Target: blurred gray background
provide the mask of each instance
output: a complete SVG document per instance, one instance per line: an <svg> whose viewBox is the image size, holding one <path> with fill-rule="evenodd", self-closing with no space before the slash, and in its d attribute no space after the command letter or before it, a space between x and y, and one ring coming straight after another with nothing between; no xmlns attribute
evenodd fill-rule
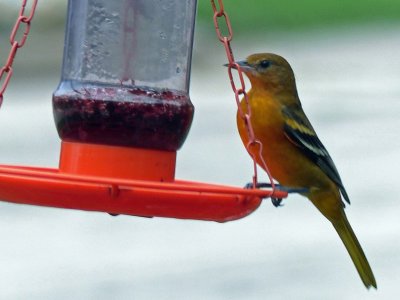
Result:
<svg viewBox="0 0 400 300"><path fill-rule="evenodd" d="M378 291L366 291L359 278L342 244L331 226L306 199L296 195L290 196L281 208L275 209L268 200L254 213L245 219L224 224L156 218L150 219L126 216L111 217L105 214L0 203L0 235L2 239L0 250L0 299L272 299L397 299L400 279L399 165L400 61L400 5L399 1L302 1L226 1L226 8L230 14L235 34L233 44L236 60L255 52L274 52L287 57L296 74L299 93L305 110L336 163L352 202L346 212L373 268L378 284ZM6 92L0 112L0 163L57 167L60 141L52 118L51 95L58 84L62 57L66 1L40 1L26 46L18 51L14 67L14 75ZM208 1L200 1L192 69L191 98L196 108L195 118L187 141L178 153L177 178L242 186L251 180L252 166L236 132L234 99L226 73L224 51L214 35L211 9ZM0 64L4 63L9 50L8 38L19 8L19 1L0 0Z"/></svg>

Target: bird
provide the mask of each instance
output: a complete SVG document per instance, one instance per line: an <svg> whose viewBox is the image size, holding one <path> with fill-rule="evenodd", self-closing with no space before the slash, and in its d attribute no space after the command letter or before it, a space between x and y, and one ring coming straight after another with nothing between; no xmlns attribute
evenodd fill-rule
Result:
<svg viewBox="0 0 400 300"><path fill-rule="evenodd" d="M244 61L237 61L230 64L231 68L239 68L250 80L251 88L247 93L247 101L245 96L239 104L243 113L250 113L246 110L251 110L250 120L255 138L263 144L259 155L257 147L247 147L249 153L255 158L258 165L265 169L266 165L273 178L282 186L301 191L301 195L307 197L318 210L330 221L337 232L349 254L357 270L362 281L367 289L371 287L377 288L375 277L361 246L345 214L345 202L350 203L349 197L346 191L333 160L319 138L304 111L298 95L294 73L288 61L277 54L267 53L259 53L248 56ZM237 125L240 137L244 145L248 145L250 139L246 125L246 120L238 109L237 118Z"/></svg>

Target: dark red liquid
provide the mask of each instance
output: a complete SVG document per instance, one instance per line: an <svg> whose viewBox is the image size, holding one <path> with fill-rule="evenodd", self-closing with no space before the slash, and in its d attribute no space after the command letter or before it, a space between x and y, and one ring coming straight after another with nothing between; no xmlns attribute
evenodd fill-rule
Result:
<svg viewBox="0 0 400 300"><path fill-rule="evenodd" d="M53 96L53 112L58 133L62 140L67 141L102 144L148 148L175 151L181 147L189 131L193 116L194 108L186 94L174 91L137 88L90 86L86 85L78 87L74 84L68 83L60 86Z"/></svg>

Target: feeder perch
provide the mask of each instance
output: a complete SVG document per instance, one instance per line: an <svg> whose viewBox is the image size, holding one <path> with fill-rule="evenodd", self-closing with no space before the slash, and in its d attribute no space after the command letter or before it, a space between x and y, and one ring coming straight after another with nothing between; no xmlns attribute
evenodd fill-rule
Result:
<svg viewBox="0 0 400 300"><path fill-rule="evenodd" d="M194 111L189 95L190 70L196 5L196 0L181 1L129 0L107 1L69 0L63 63L61 81L53 96L53 113L61 144L59 169L1 165L0 170L0 199L8 202L150 217L164 217L205 220L223 222L245 217L260 205L262 198L272 196L278 198L286 197L287 192L232 187L179 180L175 179L176 152L182 146L189 131Z"/></svg>

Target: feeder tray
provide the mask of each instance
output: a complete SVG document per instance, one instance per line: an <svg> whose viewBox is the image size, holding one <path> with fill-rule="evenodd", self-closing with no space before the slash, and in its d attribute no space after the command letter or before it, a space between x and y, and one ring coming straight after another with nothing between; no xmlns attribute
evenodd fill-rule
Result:
<svg viewBox="0 0 400 300"><path fill-rule="evenodd" d="M247 189L171 179L174 171L175 153L150 150L143 150L109 146L71 143L63 142L59 169L0 165L0 198L8 202L93 211L149 217L166 217L184 219L192 219L223 222L230 221L245 217L258 208L263 198L272 196L278 198L286 197L287 193L283 191L277 191L273 194L269 190ZM161 177L165 182L148 180ZM113 157L117 152L120 159L107 159ZM141 180L132 178L147 178L147 180ZM73 165L70 160L76 160ZM139 167L135 168L136 163Z"/></svg>

